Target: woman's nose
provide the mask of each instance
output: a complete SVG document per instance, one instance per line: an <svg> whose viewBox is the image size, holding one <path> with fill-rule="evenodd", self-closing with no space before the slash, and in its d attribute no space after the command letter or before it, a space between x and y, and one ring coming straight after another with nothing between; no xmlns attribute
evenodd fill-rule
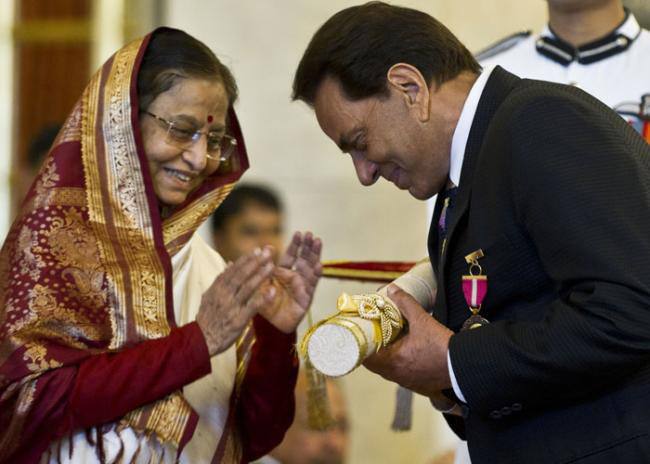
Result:
<svg viewBox="0 0 650 464"><path fill-rule="evenodd" d="M184 150L183 154L183 158L191 167L193 171L201 172L207 167L207 141L203 133L195 142Z"/></svg>

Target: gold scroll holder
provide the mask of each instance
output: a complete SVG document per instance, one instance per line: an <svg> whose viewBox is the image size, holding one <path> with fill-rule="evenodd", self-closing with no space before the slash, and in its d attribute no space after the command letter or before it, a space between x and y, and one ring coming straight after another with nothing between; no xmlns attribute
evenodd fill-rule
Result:
<svg viewBox="0 0 650 464"><path fill-rule="evenodd" d="M311 327L302 338L300 345L300 352L303 358L307 358L308 344L311 337L315 330L326 324L333 324L345 327L352 333L358 345L359 351L359 362L364 359L368 349L368 344L363 331L355 322L353 318L360 318L373 321L374 337L376 351L387 346L398 337L405 325L401 314L394 304L384 297L377 294L370 294L350 295L344 292L337 300L337 313L319 322Z"/></svg>

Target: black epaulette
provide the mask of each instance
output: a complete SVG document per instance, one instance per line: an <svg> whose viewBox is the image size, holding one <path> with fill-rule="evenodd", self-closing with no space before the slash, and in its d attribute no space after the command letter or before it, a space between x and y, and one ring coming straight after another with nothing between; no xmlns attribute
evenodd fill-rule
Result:
<svg viewBox="0 0 650 464"><path fill-rule="evenodd" d="M475 54L476 61L481 61L492 57L509 49L530 36L532 32L529 30L515 33L500 40Z"/></svg>

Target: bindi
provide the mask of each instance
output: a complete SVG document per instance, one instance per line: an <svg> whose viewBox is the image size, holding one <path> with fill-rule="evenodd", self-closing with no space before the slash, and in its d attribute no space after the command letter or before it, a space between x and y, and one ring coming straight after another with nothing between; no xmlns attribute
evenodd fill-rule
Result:
<svg viewBox="0 0 650 464"><path fill-rule="evenodd" d="M208 115L207 120L208 123L212 123L213 119L213 116L212 115Z"/></svg>

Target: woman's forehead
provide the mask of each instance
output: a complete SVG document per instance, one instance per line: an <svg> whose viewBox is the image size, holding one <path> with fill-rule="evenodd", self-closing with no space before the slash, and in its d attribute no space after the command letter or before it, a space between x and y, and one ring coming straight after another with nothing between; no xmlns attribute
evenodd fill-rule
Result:
<svg viewBox="0 0 650 464"><path fill-rule="evenodd" d="M160 94L152 103L151 107L164 109L178 113L182 113L190 115L199 113L204 120L209 118L213 120L225 119L228 108L228 97L224 86L221 82L209 80L193 78L180 79L170 90Z"/></svg>

